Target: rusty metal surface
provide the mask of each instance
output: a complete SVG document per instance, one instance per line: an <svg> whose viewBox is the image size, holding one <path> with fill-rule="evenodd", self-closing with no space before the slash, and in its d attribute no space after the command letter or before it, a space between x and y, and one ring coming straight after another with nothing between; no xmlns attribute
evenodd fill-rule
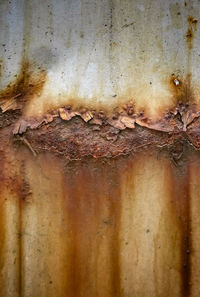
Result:
<svg viewBox="0 0 200 297"><path fill-rule="evenodd" d="M199 297L200 229L199 176L200 172L199 87L200 65L199 1L102 0L33 1L1 0L0 5L0 212L0 296L7 297Z"/></svg>

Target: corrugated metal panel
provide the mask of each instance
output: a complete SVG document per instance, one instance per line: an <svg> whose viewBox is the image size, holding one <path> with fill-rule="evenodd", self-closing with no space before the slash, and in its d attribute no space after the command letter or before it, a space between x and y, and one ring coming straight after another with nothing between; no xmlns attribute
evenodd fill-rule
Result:
<svg viewBox="0 0 200 297"><path fill-rule="evenodd" d="M199 1L102 0L16 1L12 0L0 2L0 57L1 61L0 92L0 254L0 296L7 297L101 297L198 297L200 293L199 283L200 239L199 216L199 172L200 168L199 149L199 64L200 56L198 45L200 41L199 26Z"/></svg>

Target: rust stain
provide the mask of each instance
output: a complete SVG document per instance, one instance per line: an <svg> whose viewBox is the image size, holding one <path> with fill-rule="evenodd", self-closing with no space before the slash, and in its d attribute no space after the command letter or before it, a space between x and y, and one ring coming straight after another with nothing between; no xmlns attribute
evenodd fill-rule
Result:
<svg viewBox="0 0 200 297"><path fill-rule="evenodd" d="M2 76L3 62L2 58L1 60L0 58L0 78Z"/></svg>
<svg viewBox="0 0 200 297"><path fill-rule="evenodd" d="M193 47L193 41L197 27L198 20L191 16L188 16L188 29L186 33L187 42L188 44L188 48L191 50Z"/></svg>
<svg viewBox="0 0 200 297"><path fill-rule="evenodd" d="M3 256L5 253L5 247L6 229L5 227L6 223L5 210L3 206L5 202L6 201L2 201L5 199L2 194L3 190L3 189L5 186L5 154L2 147L1 149L0 147L0 222L1 226L0 231L0 271L2 271L5 265L5 260ZM3 294L3 289L0 289L0 293Z"/></svg>
<svg viewBox="0 0 200 297"><path fill-rule="evenodd" d="M192 251L191 228L191 216L190 205L191 201L190 192L190 183L188 155L190 155L190 150L186 149L183 156L181 161L177 164L173 165L173 162L169 169L168 173L170 176L169 184L171 187L171 204L172 210L175 215L179 226L181 237L180 247L181 251L180 265L181 281L181 296L186 297L190 297L191 285L191 255Z"/></svg>
<svg viewBox="0 0 200 297"><path fill-rule="evenodd" d="M187 104L188 104L192 105L195 100L195 98L193 90L191 86L191 74L188 73L185 79L180 78L178 75L172 74L169 80L170 88L172 93L174 97L174 101L178 103L179 104L183 104L187 106Z"/></svg>
<svg viewBox="0 0 200 297"><path fill-rule="evenodd" d="M46 72L45 70L41 70L36 73L32 68L31 64L27 61L23 61L21 65L21 68L19 73L14 82L8 85L5 89L0 92L0 107L3 113L7 111L19 109L19 110L24 109L27 102L31 100L34 96L40 93L44 85L46 76Z"/></svg>
<svg viewBox="0 0 200 297"><path fill-rule="evenodd" d="M83 296L97 296L101 290L99 283L105 287L102 292L105 297L114 296L118 297L121 296L121 283L120 260L120 242L119 233L121 206L120 172L121 170L119 162L102 160L87 159L87 162L73 162L66 167L63 184L67 208L70 233L70 260L68 278L68 287L66 295L74 297ZM106 273L97 269L99 266L98 260L102 252L101 249L104 249L104 255L107 259L103 265L106 265ZM104 245L104 237L106 237L106 248ZM94 260L93 252L96 255ZM95 253L99 250L99 255ZM90 279L94 279L92 284Z"/></svg>
<svg viewBox="0 0 200 297"><path fill-rule="evenodd" d="M11 111L8 109L12 107L14 109L18 107L7 104L11 101L16 103L21 98L9 99L5 102L2 108L2 118L4 115L5 121L5 125L8 125L12 118L12 113L10 118L8 111L13 112L13 117L15 112L18 117L18 121L15 120L15 125L13 130L13 134L23 134L28 129L34 130L54 122L58 123L59 118L67 122L75 118L81 118L83 121L92 125L94 130L101 129L101 127L110 126L121 131L127 129L135 129L136 124L142 127L145 127L153 130L165 132L172 132L178 129L179 130L183 129L185 131L193 118L199 116L199 112L196 110L195 101L195 97L193 88L191 85L191 75L189 72L186 77L182 78L177 75L172 73L167 82L172 95L174 99L174 107L159 115L158 118L153 120L147 116L143 110L136 112L134 102L130 101L113 109L112 111L107 109L96 109L82 106L78 108L76 104L64 105L56 109L54 108L51 109L41 117L27 117L19 112L19 115L16 110ZM30 94L35 95L35 92L28 94L25 98L28 98ZM38 90L43 87L37 85ZM23 111L25 107L21 106Z"/></svg>
<svg viewBox="0 0 200 297"><path fill-rule="evenodd" d="M19 171L19 164L18 159L14 156L14 152L12 144L12 140L10 137L10 127L6 125L1 131L0 159L0 197L1 229L0 236L2 239L0 248L2 252L0 258L1 272L0 279L1 283L5 283L7 276L2 272L9 270L8 257L10 257L9 261L14 261L12 264L13 274L17 266L17 279L14 281L17 292L21 295L21 264L20 260L21 250L21 242L20 233L21 233L20 222L18 225L18 221L15 222L13 238L17 235L17 245L11 248L14 252L10 253L7 249L11 249L7 245L10 240L8 237L9 226L7 209L9 206L10 200L13 200L14 204L15 205L19 204L15 201L18 197L20 206L21 194L21 187ZM18 217L18 212L17 210L14 216L13 221L20 219L20 215ZM4 296L6 291L4 286L0 290ZM15 240L12 238L11 242ZM6 245L6 251L4 249Z"/></svg>
<svg viewBox="0 0 200 297"><path fill-rule="evenodd" d="M18 288L19 296L23 296L24 284L24 269L23 265L24 261L24 246L23 242L24 232L23 226L24 220L23 212L26 205L30 202L30 198L32 193L30 186L26 179L26 176L25 163L24 159L19 159L18 170L19 170L18 175L15 180L16 190L18 194L18 205L19 209L18 214L18 263Z"/></svg>

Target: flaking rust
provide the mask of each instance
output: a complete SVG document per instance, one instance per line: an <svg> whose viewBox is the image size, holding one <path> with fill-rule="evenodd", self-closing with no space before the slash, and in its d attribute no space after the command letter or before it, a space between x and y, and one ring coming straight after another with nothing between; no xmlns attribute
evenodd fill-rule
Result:
<svg viewBox="0 0 200 297"><path fill-rule="evenodd" d="M177 143L189 143L197 149L199 148L199 113L191 109L188 104L180 103L177 107L167 113L159 120L153 121L145 117L143 113L128 115L126 108L108 117L103 111L98 112L86 110L82 111L75 111L70 107L63 107L58 109L57 113L47 114L43 120L37 121L33 119L28 121L24 120L18 122L13 129L15 143L20 143L26 145L35 156L37 152L50 152L70 160L81 159L88 156L97 157L115 157L137 152L147 148L170 148L177 147Z"/></svg>
<svg viewBox="0 0 200 297"><path fill-rule="evenodd" d="M56 109L52 109L41 117L35 118L26 116L25 110L30 101L40 94L45 83L46 73L44 70L36 70L29 62L23 62L20 73L16 79L15 83L8 85L6 89L0 92L0 128L10 126L10 137L14 139L15 144L23 144L32 152L34 156L41 152L50 152L64 157L69 160L81 159L88 156L97 157L115 157L137 152L150 147L177 147L177 143L189 143L198 149L200 145L199 124L199 119L200 113L194 103L194 94L191 85L191 75L189 74L183 79L172 73L168 81L168 84L175 102L174 107L160 115L156 120L146 116L144 111L136 111L133 100L113 109L113 113L105 110L90 109L86 107L75 108L71 105L60 106ZM195 29L196 21L191 19L193 31Z"/></svg>
<svg viewBox="0 0 200 297"><path fill-rule="evenodd" d="M26 107L33 101L35 97L40 96L44 86L46 78L46 71L40 68L36 70L34 63L22 62L21 70L15 81L0 92L0 129L9 126L10 137L14 138L14 142L25 145L35 156L41 152L51 152L64 157L70 160L81 159L88 156L96 157L113 157L135 153L148 147L177 147L177 143L189 143L199 150L200 143L199 126L199 121L200 112L195 104L195 98L194 91L191 85L191 75L189 72L184 78L174 73L169 76L166 82L174 100L174 107L164 112L160 113L156 120L148 117L144 111L136 111L133 100L120 106L114 108L112 113L105 110L90 109L85 106L78 108L72 105L58 106L57 109L52 109L42 116L37 118L26 116ZM189 30L195 33L197 24L197 20L191 17L188 17Z"/></svg>
<svg viewBox="0 0 200 297"><path fill-rule="evenodd" d="M1 127L11 125L10 134L14 139L15 144L24 144L35 156L40 152L50 152L63 157L69 160L81 159L88 156L97 157L115 157L137 152L150 147L160 148L161 147L172 148L177 146L177 143L189 143L198 149L200 145L199 124L199 113L187 103L180 102L175 108L167 112L159 119L154 121L146 117L143 112L135 113L133 104L129 103L120 108L111 115L106 115L106 112L85 109L73 110L71 106L65 106L61 107L56 111L48 112L42 119L28 118L22 117L20 111L7 111L2 114L2 118Z"/></svg>

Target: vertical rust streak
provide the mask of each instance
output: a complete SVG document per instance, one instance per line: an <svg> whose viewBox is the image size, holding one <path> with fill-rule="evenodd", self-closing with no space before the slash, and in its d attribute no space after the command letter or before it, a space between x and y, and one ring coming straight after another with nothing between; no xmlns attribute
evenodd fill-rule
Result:
<svg viewBox="0 0 200 297"><path fill-rule="evenodd" d="M118 167L117 161L112 161L112 167L110 170L108 167L108 175L106 179L107 180L108 180L110 184L108 188L108 194L110 198L110 212L111 220L113 223L112 233L111 237L110 246L111 254L112 272L112 296L118 297L121 296L121 282L120 275L121 277L120 264L120 239L119 232L120 228L121 210L121 204L120 197L121 199L119 174L120 168L118 170L117 165Z"/></svg>
<svg viewBox="0 0 200 297"><path fill-rule="evenodd" d="M69 275L67 279L68 283L67 290L67 296L75 297L79 295L79 277L78 256L79 256L77 248L78 248L78 236L77 231L78 233L78 228L77 223L79 219L78 215L80 200L80 194L77 188L76 182L73 177L73 172L72 175L68 175L66 179L64 179L64 185L65 191L64 200L67 199L67 206L70 234L70 240L71 244L69 254Z"/></svg>
<svg viewBox="0 0 200 297"><path fill-rule="evenodd" d="M173 200L172 203L181 233L181 257L180 261L182 285L181 292L181 297L189 297L190 295L191 263L190 264L191 241L191 224L190 201L189 176L189 165L187 161L183 164L179 164L175 167L173 164L171 167L171 196Z"/></svg>
<svg viewBox="0 0 200 297"><path fill-rule="evenodd" d="M67 295L71 297L90 296L101 296L100 279L104 278L105 291L103 296L120 296L120 250L119 235L120 213L120 191L119 174L116 160L111 165L99 160L88 160L87 163L73 163L67 170L64 182L66 196L64 198L67 204L70 235L70 248L69 257L68 288ZM105 237L108 244L104 254L108 256L108 264L106 261L106 271L101 272L101 263L98 262L99 251L102 255L102 239L105 244Z"/></svg>
<svg viewBox="0 0 200 297"><path fill-rule="evenodd" d="M21 177L20 178L20 185L19 202L19 219L18 236L18 244L19 262L18 272L19 278L19 285L18 283L19 291L19 296L22 297L23 297L22 288L22 263L23 259L22 242L22 200L23 186L24 168L24 161L21 161L20 173Z"/></svg>
<svg viewBox="0 0 200 297"><path fill-rule="evenodd" d="M4 205L5 202L2 194L4 186L5 181L4 170L4 166L5 158L4 153L1 149L0 151L0 199L0 221L1 225L0 232L0 272L0 279L2 283L2 284L0 287L0 295L2 296L5 289L3 286L5 286L5 284L3 284L3 278L4 278L2 273L5 263L5 253L6 227L5 229L6 224L6 220L4 212L5 212Z"/></svg>
<svg viewBox="0 0 200 297"><path fill-rule="evenodd" d="M22 252L22 241L21 239L22 235L21 231L22 233L22 202L20 198L19 199L19 222L18 239L18 247L19 253L18 251L19 255L19 269L18 267L19 271L19 295L20 297L24 296L22 294L22 262L23 258L21 257L23 257Z"/></svg>
<svg viewBox="0 0 200 297"><path fill-rule="evenodd" d="M191 52L193 48L194 39L196 30L197 30L197 26L198 20L192 17L193 16L188 16L188 29L186 33L186 39L188 48L187 63L188 81L188 85L186 85L186 86L188 90L188 93L191 88Z"/></svg>
<svg viewBox="0 0 200 297"><path fill-rule="evenodd" d="M24 280L24 262L23 243L24 239L23 220L23 214L24 208L26 201L26 199L28 195L30 190L29 188L29 184L26 182L25 161L24 159L21 159L20 165L19 190L18 196L19 202L19 215L18 222L19 220L18 235L18 243L19 263L19 268L18 266L19 274L19 296L22 297L24 296L24 288L23 290L24 284L23 286Z"/></svg>

